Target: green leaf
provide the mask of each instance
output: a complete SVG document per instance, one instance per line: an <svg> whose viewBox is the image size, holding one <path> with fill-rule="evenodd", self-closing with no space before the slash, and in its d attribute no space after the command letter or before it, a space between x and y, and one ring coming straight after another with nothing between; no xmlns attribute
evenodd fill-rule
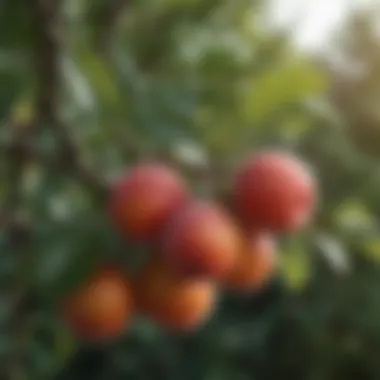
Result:
<svg viewBox="0 0 380 380"><path fill-rule="evenodd" d="M65 87L70 97L75 103L78 106L83 110L90 111L95 111L95 106L96 104L93 91L91 89L86 76L77 66L76 62L71 59L71 57L65 56L62 59L63 74L64 78Z"/></svg>
<svg viewBox="0 0 380 380"><path fill-rule="evenodd" d="M59 301L61 295L65 293L85 279L88 274L99 264L100 260L105 259L111 253L108 249L109 243L107 234L108 230L104 228L104 221L100 218L95 217L91 214L86 214L75 219L64 222L49 223L44 225L40 225L39 232L36 237L36 259L37 261L34 275L35 279L35 284L42 298L52 301Z"/></svg>
<svg viewBox="0 0 380 380"><path fill-rule="evenodd" d="M345 274L351 270L351 264L343 242L336 237L330 234L324 233L317 233L314 237L314 241L316 245L320 252L326 260L329 266L338 274Z"/></svg>
<svg viewBox="0 0 380 380"><path fill-rule="evenodd" d="M373 215L371 215L370 211L363 202L359 199L348 199L340 204L336 209L334 213L334 217L339 227L346 230L351 231L367 230L373 228L375 221Z"/></svg>
<svg viewBox="0 0 380 380"><path fill-rule="evenodd" d="M13 72L2 70L0 68L0 120L4 119L7 116L11 113L11 109L14 103L19 95L21 90L25 84L25 80L24 76L20 73L13 71Z"/></svg>
<svg viewBox="0 0 380 380"><path fill-rule="evenodd" d="M122 95L120 92L116 77L113 73L110 66L103 60L93 52L82 47L75 52L76 63L85 77L94 95L96 96L98 104L108 110L114 110L121 106L122 99Z"/></svg>
<svg viewBox="0 0 380 380"><path fill-rule="evenodd" d="M243 109L242 109L247 121L258 123L265 121L272 113L280 111L284 107L303 100L308 96L321 92L325 89L326 83L324 75L313 66L305 62L290 61L289 63L268 69L258 76L255 76L247 85L248 90L245 94L242 103Z"/></svg>
<svg viewBox="0 0 380 380"><path fill-rule="evenodd" d="M376 236L377 237L367 238L365 242L363 242L362 248L364 256L370 259L371 261L378 262L380 261L380 238Z"/></svg>
<svg viewBox="0 0 380 380"><path fill-rule="evenodd" d="M308 252L306 252L301 242L295 239L290 239L282 251L280 257L280 272L283 277L285 285L294 291L300 291L307 285L311 277L312 267L310 256Z"/></svg>

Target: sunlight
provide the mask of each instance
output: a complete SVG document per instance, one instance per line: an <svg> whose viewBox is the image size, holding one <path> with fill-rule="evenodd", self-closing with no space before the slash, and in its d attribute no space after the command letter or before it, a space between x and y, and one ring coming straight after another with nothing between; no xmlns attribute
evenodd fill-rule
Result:
<svg viewBox="0 0 380 380"><path fill-rule="evenodd" d="M294 39L297 44L304 49L311 50L323 50L327 48L333 33L338 29L352 10L374 3L374 0L274 0L270 0L270 13L275 24L280 27L291 28L294 34Z"/></svg>

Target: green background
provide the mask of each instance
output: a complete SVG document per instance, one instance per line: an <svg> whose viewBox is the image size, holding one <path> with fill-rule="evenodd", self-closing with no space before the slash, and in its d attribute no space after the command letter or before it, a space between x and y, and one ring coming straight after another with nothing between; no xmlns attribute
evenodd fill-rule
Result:
<svg viewBox="0 0 380 380"><path fill-rule="evenodd" d="M380 49L376 30L377 10L353 14L336 37L334 51L341 58L337 62L332 54L311 56L297 50L286 32L275 33L266 27L262 2L250 0L61 0L0 0L0 198L1 210L0 257L0 378L15 380L43 379L224 380L335 380L380 379L380 192L380 119L378 108L380 97ZM214 318L194 334L171 334L139 316L118 341L95 345L78 342L62 322L56 309L63 293L83 279L91 268L104 258L118 258L131 270L148 249L133 243L124 244L108 224L103 207L105 183L141 158L158 158L175 164L188 180L194 193L204 197L227 189L233 168L245 155L268 145L291 149L309 162L319 179L320 195L318 211L311 229L281 240L279 274L261 294L243 297L224 293Z"/></svg>

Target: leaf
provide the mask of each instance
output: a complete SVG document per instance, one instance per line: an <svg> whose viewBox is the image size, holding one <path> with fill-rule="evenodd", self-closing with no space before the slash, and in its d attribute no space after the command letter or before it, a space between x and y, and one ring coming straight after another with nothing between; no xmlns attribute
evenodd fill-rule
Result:
<svg viewBox="0 0 380 380"><path fill-rule="evenodd" d="M243 103L243 111L247 121L261 123L273 113L279 111L285 106L304 100L306 96L314 94L323 91L326 84L324 75L313 66L305 62L299 62L295 61L273 68L268 69L258 77L254 77L248 85L248 92L244 94Z"/></svg>
<svg viewBox="0 0 380 380"><path fill-rule="evenodd" d="M26 80L22 74L16 71L4 70L0 70L0 120L4 119L4 118L10 114L12 105L17 99L19 95L21 90L24 86Z"/></svg>
<svg viewBox="0 0 380 380"><path fill-rule="evenodd" d="M75 343L73 337L65 327L58 323L53 326L54 348L55 358L57 367L63 368L68 360L75 351Z"/></svg>
<svg viewBox="0 0 380 380"><path fill-rule="evenodd" d="M326 260L327 262L334 271L339 274L345 274L351 270L351 264L343 243L333 236L325 233L317 233L314 238L314 241L317 247Z"/></svg>
<svg viewBox="0 0 380 380"><path fill-rule="evenodd" d="M30 4L22 0L8 1L5 0L0 3L0 23L1 27L0 40L0 46L7 48L29 48L32 44L34 35L34 31L32 28L31 17L34 13L30 11Z"/></svg>
<svg viewBox="0 0 380 380"><path fill-rule="evenodd" d="M351 231L371 230L375 224L375 221L369 210L365 205L360 199L348 199L340 204L335 210L334 215L336 221L341 228Z"/></svg>
<svg viewBox="0 0 380 380"><path fill-rule="evenodd" d="M76 63L85 77L92 91L95 95L100 106L108 110L113 109L121 105L122 98L119 89L116 78L113 74L110 68L104 61L93 52L88 49L81 47L81 49L75 52Z"/></svg>
<svg viewBox="0 0 380 380"><path fill-rule="evenodd" d="M292 239L286 246L280 257L280 271L283 277L285 283L291 290L298 291L302 290L308 283L311 275L311 260L309 254L304 249L299 241Z"/></svg>
<svg viewBox="0 0 380 380"><path fill-rule="evenodd" d="M65 56L62 59L61 63L63 70L64 83L69 95L80 108L86 111L91 111L95 110L95 99L92 91L86 77L82 72L77 66L76 62L71 59L71 57Z"/></svg>
<svg viewBox="0 0 380 380"><path fill-rule="evenodd" d="M363 243L362 248L364 256L371 260L371 261L378 262L380 261L380 238L376 236L377 237L367 238Z"/></svg>
<svg viewBox="0 0 380 380"><path fill-rule="evenodd" d="M108 230L104 228L104 220L100 217L95 217L90 213L65 222L55 223L51 223L40 226L39 232L35 238L37 263L34 274L35 283L40 295L51 302L59 300L60 296L85 279L87 275L97 266L102 257L106 257L109 252L108 247L109 243L107 237Z"/></svg>

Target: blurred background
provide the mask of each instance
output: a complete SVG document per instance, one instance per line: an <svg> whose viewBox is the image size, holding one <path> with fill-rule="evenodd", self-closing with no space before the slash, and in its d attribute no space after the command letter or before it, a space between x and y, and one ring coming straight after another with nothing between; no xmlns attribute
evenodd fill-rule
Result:
<svg viewBox="0 0 380 380"><path fill-rule="evenodd" d="M319 380L380 379L380 5L378 1L328 0L0 0L0 349L0 379L19 380L67 379L200 380ZM127 265L133 266L134 252L143 248L132 245L126 247L109 227L102 209L104 183L140 158L157 157L175 162L192 184L193 192L207 195L216 184L224 188L231 168L246 154L266 145L290 148L311 164L320 182L320 208L311 230L281 241L281 269L271 284L260 295L243 297L224 294L214 319L194 334L172 334L139 317L119 340L102 345L90 345L78 342L61 322L56 307L62 293L85 275L101 257L123 257Z"/></svg>

